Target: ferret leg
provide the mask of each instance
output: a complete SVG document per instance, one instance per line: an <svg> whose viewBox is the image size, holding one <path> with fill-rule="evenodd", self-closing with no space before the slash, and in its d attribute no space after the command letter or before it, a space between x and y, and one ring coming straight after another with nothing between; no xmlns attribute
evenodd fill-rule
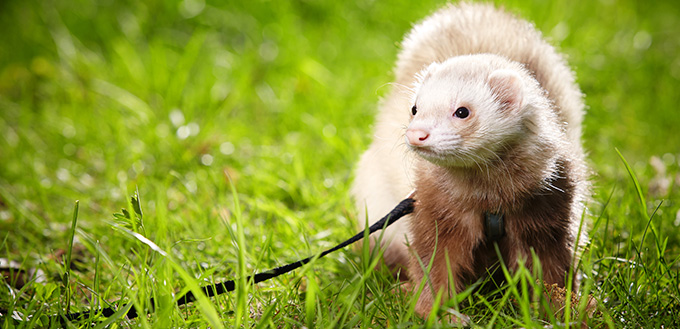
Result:
<svg viewBox="0 0 680 329"><path fill-rule="evenodd" d="M569 248L567 242L560 238L561 234L555 236L541 235L531 231L527 231L522 234L514 234L510 232L509 240L506 246L515 246L514 250L506 251L500 251L505 254L504 259L512 272L518 268L520 260L523 262L525 267L531 271L533 270L533 257L536 256L540 262L543 281L547 284L556 284L560 287L566 287L566 278L569 271L573 250ZM574 282L574 288L578 285Z"/></svg>
<svg viewBox="0 0 680 329"><path fill-rule="evenodd" d="M425 273L421 265L427 266L431 260L429 256L421 257L420 262L416 259L412 259L410 272L414 293L419 289L425 277L424 286L418 300L415 310L417 314L424 318L428 317L432 310L437 295L442 294L441 303L444 303L455 296L456 292L462 290L464 286L461 273L464 269L463 264L472 262L471 256L459 254L451 254L445 251L438 250L429 273ZM454 280L453 284L449 279L449 274ZM446 265L450 263L450 267Z"/></svg>

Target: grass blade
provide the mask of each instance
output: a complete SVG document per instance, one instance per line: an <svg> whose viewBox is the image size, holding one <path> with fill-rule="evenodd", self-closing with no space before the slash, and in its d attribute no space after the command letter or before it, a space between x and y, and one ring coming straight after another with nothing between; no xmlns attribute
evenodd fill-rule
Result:
<svg viewBox="0 0 680 329"><path fill-rule="evenodd" d="M615 149L618 155L622 161L630 177L634 184L637 195L641 206L641 210L646 217L647 215L647 206L645 198L640 184L635 173L625 158L619 150L616 147Z"/></svg>
<svg viewBox="0 0 680 329"><path fill-rule="evenodd" d="M72 223L70 231L69 244L66 257L64 264L64 269L63 284L65 289L66 297L66 313L70 313L71 295L70 286L71 266L71 262L73 246L78 217L79 203L78 199L75 202L73 213Z"/></svg>

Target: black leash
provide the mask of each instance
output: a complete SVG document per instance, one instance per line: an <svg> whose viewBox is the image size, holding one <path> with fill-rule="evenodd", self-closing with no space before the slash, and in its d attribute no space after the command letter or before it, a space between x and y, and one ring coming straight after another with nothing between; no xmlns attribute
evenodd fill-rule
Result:
<svg viewBox="0 0 680 329"><path fill-rule="evenodd" d="M363 231L338 245L323 252L317 256L308 257L299 261L246 277L247 282L259 283L276 277L294 270L308 263L315 258L322 258L326 255L360 240L365 236ZM388 227L402 217L413 212L415 200L412 197L413 191L407 198L403 200L389 213L377 222L369 227L369 234ZM235 280L230 280L224 282L202 287L202 291L209 297L221 294L235 290ZM57 316L63 325L66 326L66 320L71 321L81 320L89 317L93 311L89 310L84 312L71 313L63 315L54 315L50 317L50 322ZM178 306L192 302L196 299L193 293L190 291L177 300ZM107 307L93 312L100 312L103 317L110 317L118 311L112 307ZM132 303L123 307L130 307L125 316L130 319L136 318L139 314ZM150 298L148 305L154 306L154 298Z"/></svg>

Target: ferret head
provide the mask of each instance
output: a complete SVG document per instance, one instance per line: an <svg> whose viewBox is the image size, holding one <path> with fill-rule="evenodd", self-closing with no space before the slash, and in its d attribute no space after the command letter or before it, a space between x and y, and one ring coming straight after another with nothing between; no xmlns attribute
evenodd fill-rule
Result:
<svg viewBox="0 0 680 329"><path fill-rule="evenodd" d="M416 86L412 106L409 110L411 119L405 134L406 141L409 147L426 160L441 166L456 167L469 167L482 165L499 158L499 153L523 135L523 118L526 114L528 88L526 74L521 66L494 55L473 55L454 57L442 63L432 64L420 74L419 82Z"/></svg>

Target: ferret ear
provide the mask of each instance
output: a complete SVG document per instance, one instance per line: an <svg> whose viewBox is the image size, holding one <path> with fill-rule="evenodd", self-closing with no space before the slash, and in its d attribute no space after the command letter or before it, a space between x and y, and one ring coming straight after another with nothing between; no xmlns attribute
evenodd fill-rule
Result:
<svg viewBox="0 0 680 329"><path fill-rule="evenodd" d="M435 70L441 66L441 64L437 62L431 62L425 69L425 71L430 72L430 73Z"/></svg>
<svg viewBox="0 0 680 329"><path fill-rule="evenodd" d="M501 69L493 72L489 75L488 83L492 91L501 104L502 108L510 110L517 110L521 108L523 99L524 89L521 78L515 71Z"/></svg>
<svg viewBox="0 0 680 329"><path fill-rule="evenodd" d="M431 76L434 71L441 65L436 62L432 62L427 66L420 70L415 76L415 80L412 85L413 86L412 91L412 102L415 102L416 95L417 95L423 83L427 78Z"/></svg>
<svg viewBox="0 0 680 329"><path fill-rule="evenodd" d="M440 65L438 62L432 62L427 66L423 68L417 73L416 74L416 85L420 84L434 72Z"/></svg>

